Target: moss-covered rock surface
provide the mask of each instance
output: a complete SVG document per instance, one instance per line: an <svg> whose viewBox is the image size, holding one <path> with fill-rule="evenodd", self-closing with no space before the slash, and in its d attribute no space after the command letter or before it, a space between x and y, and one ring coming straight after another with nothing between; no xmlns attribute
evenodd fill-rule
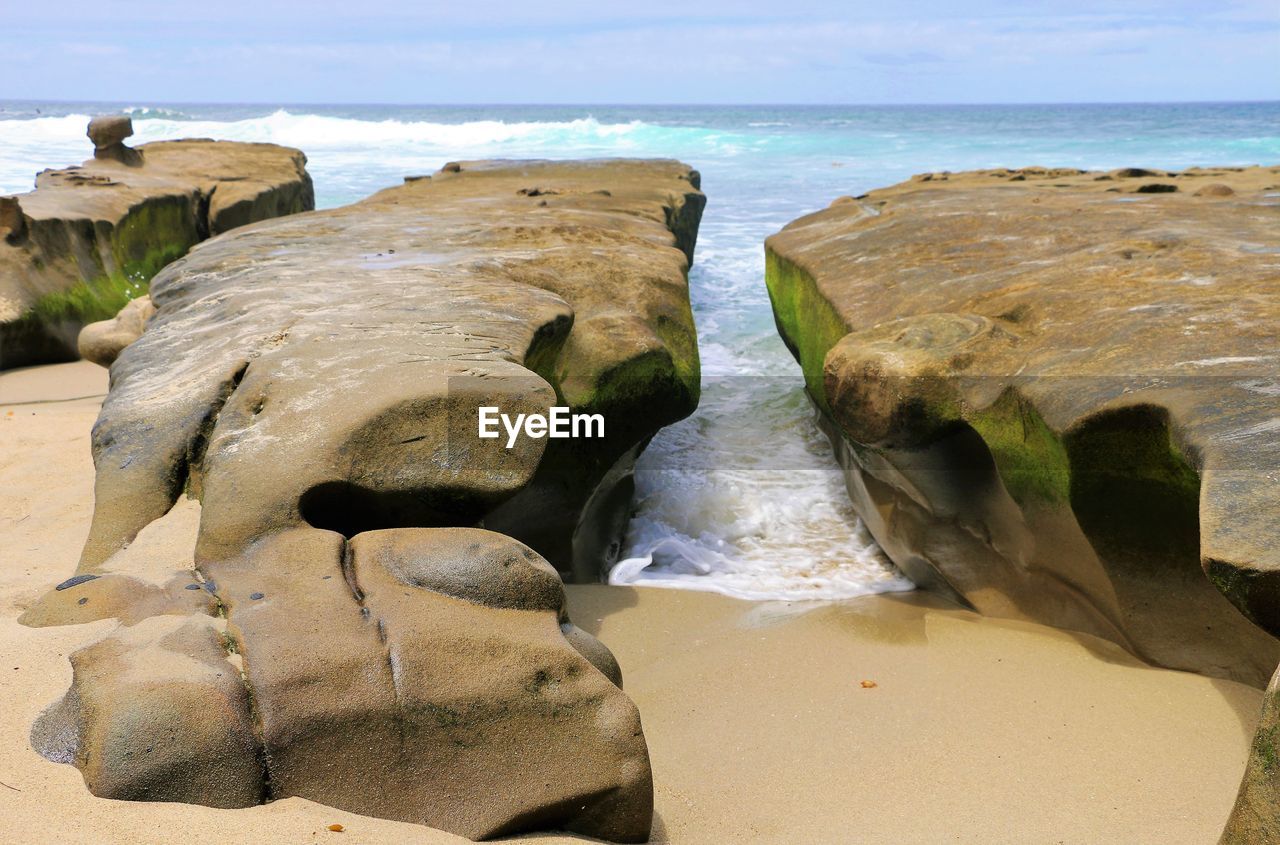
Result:
<svg viewBox="0 0 1280 845"><path fill-rule="evenodd" d="M849 447L850 491L876 537L901 566L987 612L1032 619L1114 638L1151 662L1263 685L1275 667L1280 626L1280 520L1280 434L1274 425L1280 316L1280 275L1270 259L1280 231L1280 168L1206 169L1158 175L1178 191L1144 192L1153 171L1086 172L1035 169L926 175L799 219L767 241L767 281L779 330L797 358L815 403ZM1194 195L1209 182L1229 184L1234 191Z"/></svg>
<svg viewBox="0 0 1280 845"><path fill-rule="evenodd" d="M33 192L4 199L5 208L0 223L0 369L75 359L77 335L83 325L112 317L130 300L145 294L151 278L203 239L239 225L314 208L314 194L301 152L276 145L205 141L173 141L142 145L125 160L94 158L77 167L41 172Z"/></svg>

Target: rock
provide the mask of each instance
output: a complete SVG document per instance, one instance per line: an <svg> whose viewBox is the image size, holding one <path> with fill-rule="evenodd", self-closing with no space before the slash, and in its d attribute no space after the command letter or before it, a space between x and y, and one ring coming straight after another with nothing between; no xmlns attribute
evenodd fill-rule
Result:
<svg viewBox="0 0 1280 845"><path fill-rule="evenodd" d="M263 791L263 770L247 690L225 647L226 623L215 617L165 615L141 620L136 625L119 627L102 640L72 654L73 681L66 698L43 715L33 729L33 746L48 757L77 764L92 794L118 800L192 801L194 795L210 806L229 808L257 804Z"/></svg>
<svg viewBox="0 0 1280 845"><path fill-rule="evenodd" d="M0 233L8 244L15 244L25 239L27 234L25 218L18 198L11 196L2 196L0 200Z"/></svg>
<svg viewBox="0 0 1280 845"><path fill-rule="evenodd" d="M63 737L48 754L80 764L90 787L120 797L236 806L295 795L354 812L431 825L478 839L552 827L616 841L643 841L649 834L653 796L648 756L636 709L622 692L618 663L603 645L568 620L558 571L596 579L619 544L630 506L630 463L659 428L692 412L699 393L698 359L686 278L703 203L695 171L669 160L667 161L466 163L340 209L281 218L207 241L152 280L153 315L143 335L120 352L93 439L97 475L95 516L77 575L99 576L44 597L22 617L26 625L70 624L113 616L136 627L191 623L192 650L208 629L204 617L225 619L225 660L243 674L244 698L187 745L170 740L156 770L122 730L126 699L146 697L152 730L181 738L205 684L212 701L233 701L199 659L185 663L185 675L141 689L129 671L155 652L154 640L92 646L74 658L78 677L66 700L41 723L40 737ZM480 439L477 408L494 405L507 414L545 412L552 404L604 416L606 437L594 440ZM146 553L158 532L194 522L182 492L201 500L190 565ZM244 766L242 720L249 719L258 769ZM517 193L536 183L546 198Z"/></svg>
<svg viewBox="0 0 1280 845"><path fill-rule="evenodd" d="M277 528L308 524L350 536L371 528L483 524L528 543L563 572L593 581L616 552L630 497L629 465L653 432L693 411L699 392L698 357L685 275L704 198L677 163L530 164L507 167L468 162L463 170L392 188L347 208L280 220L207 243L153 281L151 298L158 310L142 336L113 365L113 387L96 430L98 507L82 563L101 563L167 510L186 483L198 492L205 506L202 548L215 558ZM596 440L520 440L512 450L500 440L476 440L478 404L497 405L506 413L543 411L557 402L581 413L604 414L606 437ZM562 191L548 208L515 192L533 174ZM360 392L360 413L351 412L352 390Z"/></svg>
<svg viewBox="0 0 1280 845"><path fill-rule="evenodd" d="M35 627L86 623L114 617L125 625L132 626L150 617L164 615L217 615L218 607L213 595L195 575L194 548L200 517L199 502L183 499L167 514L144 528L129 546L118 552L92 573L84 573L66 579L25 610L18 620L24 625Z"/></svg>
<svg viewBox="0 0 1280 845"><path fill-rule="evenodd" d="M1125 168L1112 171L1109 175L1113 178L1118 179L1142 178L1167 175L1166 172L1141 168Z"/></svg>
<svg viewBox="0 0 1280 845"><path fill-rule="evenodd" d="M81 357L109 368L123 348L139 338L145 329L146 322L156 311L148 295L131 300L113 319L93 323L82 329L78 337L78 350Z"/></svg>
<svg viewBox="0 0 1280 845"><path fill-rule="evenodd" d="M34 192L0 200L0 369L75 359L78 333L86 323L110 319L132 299L146 293L150 277L202 239L247 223L314 208L313 190L302 153L276 145L205 141L170 141L139 146L145 165L128 167L118 159L95 157L82 166L39 173ZM127 137L128 118L95 120L91 134L98 140Z"/></svg>
<svg viewBox="0 0 1280 845"><path fill-rule="evenodd" d="M134 134L130 117L120 115L96 116L90 120L86 134L95 145L94 158L117 161L130 166L140 166L143 160L140 153L124 145L123 141Z"/></svg>
<svg viewBox="0 0 1280 845"><path fill-rule="evenodd" d="M532 550L493 532L441 532L424 529L404 529L397 531L376 531L359 534L352 541L353 550L392 575L396 580L411 586L496 608L515 608L561 612L564 599L562 583L556 571ZM431 543L431 557L423 556L419 549L428 539Z"/></svg>
<svg viewBox="0 0 1280 845"><path fill-rule="evenodd" d="M1201 197L1227 197L1232 196L1236 193L1230 186L1220 183L1211 183L1202 187L1195 191L1194 196Z"/></svg>
<svg viewBox="0 0 1280 845"><path fill-rule="evenodd" d="M95 795L125 800L178 801L233 808L297 796L349 811L423 824L479 839L535 828L557 828L615 841L644 841L653 809L651 776L638 714L621 690L584 657L562 631L563 589L548 564L511 539L476 529L406 529L366 532L348 543L338 534L305 528L275 534L236 560L207 564L225 620L215 615L157 615L137 622L72 655L74 681L68 696L33 729L35 745L48 756L71 758ZM493 605L490 587L510 578L509 558L540 577L556 596L543 589ZM463 568L475 583L435 578L453 565Z"/></svg>
<svg viewBox="0 0 1280 845"><path fill-rule="evenodd" d="M1280 512L1280 431L1274 426L1280 291L1273 253L1280 250L1280 202L1266 195L1280 168L1254 168L1235 172L1164 174L1184 187L1179 193L1148 194L1132 182L1118 195L1094 174L1022 171L1018 185L982 173L954 174L944 183L914 181L870 193L863 205L838 205L796 221L767 241L767 280L779 328L796 357L844 467L852 500L882 547L911 578L991 615L1022 618L1106 637L1159 665L1264 685L1280 655L1280 524L1266 516ZM1231 186L1238 198L1209 203L1190 194L1209 179ZM1133 170L1111 174L1124 180L1158 174Z"/></svg>
<svg viewBox="0 0 1280 845"><path fill-rule="evenodd" d="M94 116L89 122L86 134L94 144L96 151L106 150L123 143L123 141L134 134L132 125L131 118L121 115Z"/></svg>
<svg viewBox="0 0 1280 845"><path fill-rule="evenodd" d="M1264 692L1262 712L1236 802L1221 838L1222 845L1255 845L1280 841L1280 669Z"/></svg>

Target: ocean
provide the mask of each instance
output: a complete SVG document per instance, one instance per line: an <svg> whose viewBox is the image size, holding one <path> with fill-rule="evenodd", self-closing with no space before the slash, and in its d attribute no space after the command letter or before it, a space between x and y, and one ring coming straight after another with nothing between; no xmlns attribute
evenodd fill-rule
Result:
<svg viewBox="0 0 1280 845"><path fill-rule="evenodd" d="M860 193L928 171L1036 165L1105 169L1128 166L1164 168L1280 163L1280 103L1061 105L1031 106L478 106L470 107L45 103L0 101L0 194L29 190L35 170L80 162L92 153L84 133L89 114L123 111L133 115L136 143L183 136L270 142L296 146L307 153L320 208L342 205L458 158L676 157L700 169L708 199L690 280L702 359L703 399L696 414L656 436L637 467L638 497L622 560L609 576L616 583L712 590L752 600L829 600L912 588L878 550L852 511L828 446L813 424L798 368L776 335L763 280L762 240L791 219L826 206L837 196Z"/></svg>

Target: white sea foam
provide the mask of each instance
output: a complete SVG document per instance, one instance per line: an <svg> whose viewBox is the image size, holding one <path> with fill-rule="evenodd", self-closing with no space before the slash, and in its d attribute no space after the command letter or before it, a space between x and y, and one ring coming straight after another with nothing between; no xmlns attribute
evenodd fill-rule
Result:
<svg viewBox="0 0 1280 845"><path fill-rule="evenodd" d="M360 142L381 144L414 143L448 146L499 143L528 138L618 138L647 125L638 120L619 123L601 123L591 116L564 121L529 121L477 120L454 123L428 121L370 120L291 112L282 108L264 116L225 121L187 119L184 113L175 110L132 107L121 110L134 118L135 142L180 137L212 137L234 140L274 140L281 143L325 146ZM0 138L8 144L34 144L49 140L85 142L85 131L90 114L72 114L16 120L0 120Z"/></svg>
<svg viewBox="0 0 1280 845"><path fill-rule="evenodd" d="M832 600L913 588L875 545L853 510L827 442L814 425L798 368L775 333L763 284L762 238L785 222L744 204L723 217L706 216L691 277L703 375L703 395L695 415L658 433L637 466L637 505L622 559L609 574L610 583L713 591L751 600Z"/></svg>
<svg viewBox="0 0 1280 845"><path fill-rule="evenodd" d="M609 582L714 591L746 599L823 600L849 598L872 593L913 589L911 584L893 569L852 512L839 474L828 469L690 472L640 472L638 512L630 527L628 557L617 564L609 574Z"/></svg>
<svg viewBox="0 0 1280 845"><path fill-rule="evenodd" d="M382 174L390 169L398 175L433 170L449 158L522 155L607 154L628 155L628 137L647 127L640 121L602 123L591 117L562 121L527 121L477 120L454 123L428 121L366 120L292 112L281 109L264 116L225 121L183 119L182 112L134 107L124 110L134 117L134 134L129 144L184 137L208 137L216 139L278 143L303 149L320 165L318 176L330 169L341 182L349 181L354 170ZM74 164L86 159L92 150L85 135L89 114L16 120L0 120L0 194L30 190L36 169ZM334 201L343 202L358 198L342 193Z"/></svg>
<svg viewBox="0 0 1280 845"><path fill-rule="evenodd" d="M797 381L777 377L741 376L711 380L705 387L701 407L693 417L659 433L637 467L637 509L629 531L625 557L609 574L610 583L710 590L748 599L841 599L872 593L912 589L912 585L889 564L853 512L839 471L833 464L829 446L811 423L809 406Z"/></svg>
<svg viewBox="0 0 1280 845"><path fill-rule="evenodd" d="M134 122L140 140L202 134L235 140L269 141L294 146L338 146L354 144L395 145L403 144L448 147L486 146L524 140L550 141L606 139L620 138L642 126L640 120L617 124L603 124L590 117L566 121L546 121L508 122L500 120L481 120L452 123L387 119L374 121L310 114L296 114L282 109L264 117L226 122L155 119Z"/></svg>
<svg viewBox="0 0 1280 845"><path fill-rule="evenodd" d="M179 110L160 107L133 106L122 109L123 113L134 118L139 118L160 117L174 119L187 119L189 116Z"/></svg>
<svg viewBox="0 0 1280 845"><path fill-rule="evenodd" d="M24 120L0 120L0 194L24 192L32 189L36 171L51 166L62 166L82 161L92 153L92 146L86 137L87 115L70 115L63 117L46 117Z"/></svg>

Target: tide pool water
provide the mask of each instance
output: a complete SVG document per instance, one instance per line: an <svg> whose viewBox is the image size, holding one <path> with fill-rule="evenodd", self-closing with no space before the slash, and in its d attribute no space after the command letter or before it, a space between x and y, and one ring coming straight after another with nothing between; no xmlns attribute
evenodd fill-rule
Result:
<svg viewBox="0 0 1280 845"><path fill-rule="evenodd" d="M135 142L181 137L268 141L299 147L307 153L320 207L338 206L456 159L502 157L664 156L681 159L700 169L708 199L690 280L702 358L703 398L697 414L657 435L637 468L638 499L622 558L609 577L612 582L711 590L752 599L834 599L911 588L884 558L853 513L827 444L813 425L798 368L776 335L763 280L763 239L786 223L845 194L859 194L923 171L1035 165L1107 169L1129 165L1162 168L1280 162L1280 103L1070 106L830 107L529 107L267 106L0 102L0 194L28 190L37 169L76 163L92 152L84 133L89 114L126 110L134 118Z"/></svg>

